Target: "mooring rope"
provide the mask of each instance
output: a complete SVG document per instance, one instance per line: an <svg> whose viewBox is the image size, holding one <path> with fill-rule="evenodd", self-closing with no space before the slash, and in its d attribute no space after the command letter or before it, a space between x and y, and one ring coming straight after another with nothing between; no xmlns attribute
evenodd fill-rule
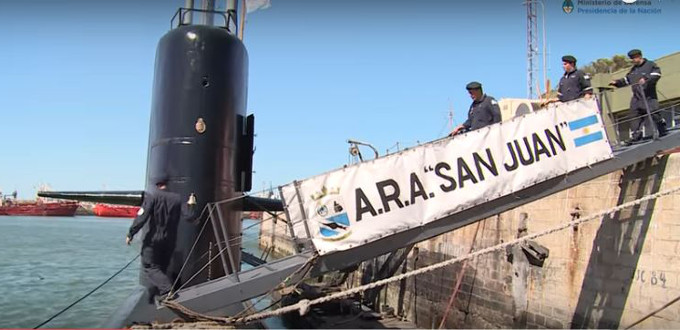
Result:
<svg viewBox="0 0 680 330"><path fill-rule="evenodd" d="M680 301L680 295L672 300L648 314L626 327L624 329L628 330L644 321L660 312L670 306L679 301Z"/></svg>
<svg viewBox="0 0 680 330"><path fill-rule="evenodd" d="M647 201L651 200L680 191L680 186L645 196L636 200L613 207L586 217L570 221L551 229L525 236L514 240L499 244L473 252L463 256L450 259L422 268L388 278L331 294L327 296L311 300L304 299L295 304L287 306L271 311L266 311L257 313L243 317L224 317L206 316L206 319L231 325L238 324L244 324L296 311L303 315L307 313L311 306L320 304L345 297L401 280L429 272L466 260L472 259L479 256L493 252L505 250L507 247L540 237L554 233L586 222L591 221L627 208L639 205ZM192 313L196 313L187 309L176 302L167 302L168 306Z"/></svg>
<svg viewBox="0 0 680 330"><path fill-rule="evenodd" d="M35 327L34 329L40 328L68 310L95 292L109 282L128 267L132 263L139 258L140 254L138 254L119 270L99 285L92 290L63 309ZM209 205L212 204L217 205L230 202L250 196L246 194L206 204L197 218L200 221ZM203 232L208 221L206 219L201 230L188 254L189 256L193 251L199 239ZM188 256L183 263L180 273L183 271L188 261ZM229 241L243 238L240 236L230 239ZM173 285L173 286L174 287L177 283L177 279ZM265 221L260 220L259 224ZM288 280L288 278L284 280L284 282ZM211 259L208 264L212 261Z"/></svg>
<svg viewBox="0 0 680 330"><path fill-rule="evenodd" d="M222 317L203 314L192 310L184 306L173 300L165 300L161 302L161 304L171 309L179 312L196 320L218 322L225 324L232 323L231 320L236 319L246 318L237 316L249 310L253 307L252 306L241 312L235 317ZM311 269L319 255L315 254L301 266L268 292L264 295L269 295L277 290L282 290L286 288L294 288L301 283ZM290 286L288 282L303 270L305 274L297 282ZM266 309L272 307L275 303L269 305Z"/></svg>
<svg viewBox="0 0 680 330"><path fill-rule="evenodd" d="M83 296L66 307L48 319L38 325L33 328L37 329L48 323L69 309L95 292L106 284L123 271L138 258L141 254L138 254L124 266L102 283Z"/></svg>

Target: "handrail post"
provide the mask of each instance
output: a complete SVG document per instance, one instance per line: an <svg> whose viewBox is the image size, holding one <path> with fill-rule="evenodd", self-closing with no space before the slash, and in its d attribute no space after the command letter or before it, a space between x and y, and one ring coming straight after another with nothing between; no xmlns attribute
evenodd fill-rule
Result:
<svg viewBox="0 0 680 330"><path fill-rule="evenodd" d="M600 109L601 114L605 114L605 111L607 117L610 121L612 125L614 132L614 136L616 140L617 145L621 143L621 139L620 137L618 124L616 119L613 113L612 114L612 109L609 100L609 96L607 92L611 89L607 87L598 87L599 95L597 103ZM603 99L606 106L606 110L603 104ZM606 128L604 132L607 132Z"/></svg>
<svg viewBox="0 0 680 330"><path fill-rule="evenodd" d="M292 222L290 215L288 206L285 202L285 198L282 187L280 186L278 187L281 198L284 205L283 207L284 213L287 219L286 223L289 229L289 231L294 243L294 247L297 253L300 253L302 250L302 245L299 240L297 236L295 234Z"/></svg>
<svg viewBox="0 0 680 330"><path fill-rule="evenodd" d="M303 220L303 224L306 232L307 238L311 240L312 236L308 225L308 219L304 206L300 192L299 185L300 187L300 182L296 180L294 183L296 194L301 212L301 213Z"/></svg>
<svg viewBox="0 0 680 330"><path fill-rule="evenodd" d="M219 223L225 238L225 244L227 253L229 260L230 265L237 282L241 282L238 275L238 265L236 265L234 257L232 253L228 230L225 224L224 225L224 220L220 206L221 205L216 205Z"/></svg>
<svg viewBox="0 0 680 330"><path fill-rule="evenodd" d="M640 89L644 103L648 119L653 131L653 139L656 139L655 140L659 138L659 132L658 128L653 120L650 109L649 110L649 105L646 98L646 93L645 95L644 89L641 84L637 84L637 85Z"/></svg>
<svg viewBox="0 0 680 330"><path fill-rule="evenodd" d="M213 208L216 207L213 203L208 205L209 213L209 219L210 219L217 245L220 256L222 263L223 269L225 273L225 276L229 274L228 265L224 255L223 247L221 242L221 238L219 234L219 230L215 222L213 215ZM225 238L225 243L228 244L228 238Z"/></svg>

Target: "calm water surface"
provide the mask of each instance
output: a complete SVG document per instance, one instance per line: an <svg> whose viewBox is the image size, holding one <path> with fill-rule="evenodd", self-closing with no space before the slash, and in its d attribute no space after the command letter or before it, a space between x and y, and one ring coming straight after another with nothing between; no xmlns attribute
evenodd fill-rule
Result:
<svg viewBox="0 0 680 330"><path fill-rule="evenodd" d="M103 282L136 256L140 248L140 240L136 238L131 246L125 245L125 235L131 223L132 219L106 218L85 216L69 217L22 217L0 216L0 328L17 327L35 327ZM99 290L49 323L44 327L97 327L113 313L134 289L138 282L139 261L135 261L124 271ZM244 248L257 254L257 234L260 230L253 220L244 220L244 228L250 227L244 234ZM276 321L274 327L279 327Z"/></svg>

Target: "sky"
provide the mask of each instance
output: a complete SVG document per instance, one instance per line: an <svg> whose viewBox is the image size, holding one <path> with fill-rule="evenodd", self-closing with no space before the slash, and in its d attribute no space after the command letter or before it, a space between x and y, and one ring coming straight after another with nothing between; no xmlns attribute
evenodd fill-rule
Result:
<svg viewBox="0 0 680 330"><path fill-rule="evenodd" d="M347 138L372 143L381 154L425 142L445 136L450 129L449 113L452 109L454 126L464 121L471 101L464 87L470 80L482 82L485 92L497 99L527 97L526 9L522 1L506 0L340 0L273 0L269 8L248 13L243 41L249 54L248 111L256 116L253 192L305 178L343 166L350 161ZM45 183L55 190L139 190L144 189L155 50L159 39L170 29L170 19L184 2L175 0L135 1L69 0L0 1L0 19L4 31L0 51L0 190L7 194L16 189L21 198L34 198L38 186ZM548 75L554 86L561 75L561 55L573 54L581 65L638 47L649 60L680 51L676 33L680 30L680 0L652 0L625 7L614 0L593 6L593 1L573 0L574 11L565 14L562 0L543 0L544 7L538 6L540 28L545 18ZM629 13L610 12L623 8L629 9ZM368 159L369 150L361 149Z"/></svg>

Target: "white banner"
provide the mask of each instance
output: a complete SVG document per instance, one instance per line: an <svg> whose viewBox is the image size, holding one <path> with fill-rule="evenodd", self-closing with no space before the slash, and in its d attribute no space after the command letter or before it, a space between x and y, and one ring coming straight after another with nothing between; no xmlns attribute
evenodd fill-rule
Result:
<svg viewBox="0 0 680 330"><path fill-rule="evenodd" d="M439 140L370 161L350 166L281 187L295 235L301 238L311 237L320 255L347 249L440 219L446 216L521 190L535 184L612 157L612 152L594 100L578 100L535 112L451 138Z"/></svg>

